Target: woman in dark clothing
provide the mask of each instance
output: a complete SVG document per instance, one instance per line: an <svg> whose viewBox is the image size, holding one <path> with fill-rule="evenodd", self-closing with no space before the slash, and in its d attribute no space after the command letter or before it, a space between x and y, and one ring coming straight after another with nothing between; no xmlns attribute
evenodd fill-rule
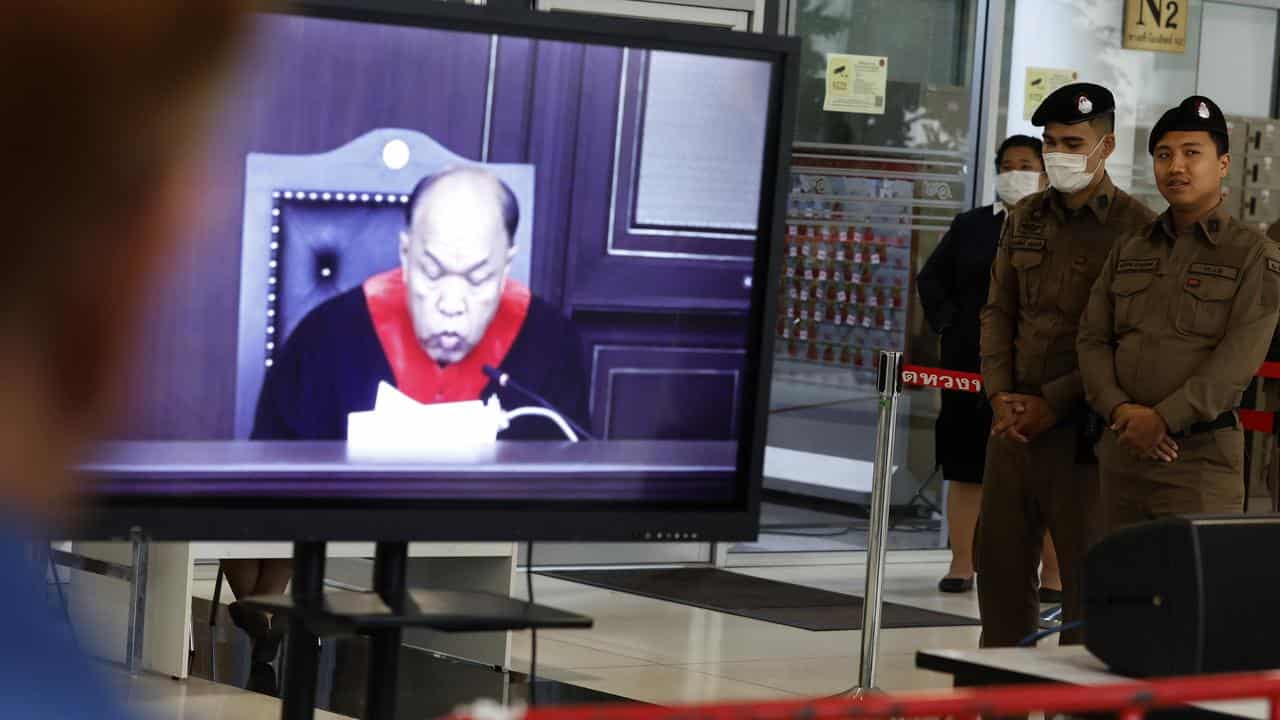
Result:
<svg viewBox="0 0 1280 720"><path fill-rule="evenodd" d="M917 278L917 287L928 323L941 337L941 362L946 369L979 372L980 311L987 300L991 266L1008 208L1043 186L1043 166L1040 139L1015 134L1003 142L996 156L998 202L958 215ZM946 510L952 558L950 569L938 585L942 592L965 592L973 586L972 544L981 501L981 485L992 411L983 395L942 390L942 405L935 432L936 460L949 484ZM1052 547L1046 539L1042 588L1061 588Z"/></svg>

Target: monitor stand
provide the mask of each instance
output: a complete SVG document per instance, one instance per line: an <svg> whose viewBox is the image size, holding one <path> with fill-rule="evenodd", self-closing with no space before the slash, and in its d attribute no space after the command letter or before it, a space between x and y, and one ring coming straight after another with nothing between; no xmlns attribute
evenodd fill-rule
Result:
<svg viewBox="0 0 1280 720"><path fill-rule="evenodd" d="M371 641L365 718L372 720L392 720L395 716L399 654L403 627L424 627L447 632L505 631L540 628L563 629L592 627L591 618L489 593L409 589L405 586L408 542L377 542L372 592L348 591L324 592L326 545L323 541L295 542L292 587L290 595L252 597L242 601L243 606L289 617L289 627L284 662L282 719L287 720L310 720L314 719L320 637L365 634Z"/></svg>

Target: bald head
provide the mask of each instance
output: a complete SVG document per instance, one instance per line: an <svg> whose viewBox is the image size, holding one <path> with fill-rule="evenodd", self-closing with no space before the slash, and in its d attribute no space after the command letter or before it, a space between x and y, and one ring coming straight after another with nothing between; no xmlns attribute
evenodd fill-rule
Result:
<svg viewBox="0 0 1280 720"><path fill-rule="evenodd" d="M443 366L461 361L480 342L497 312L509 268L516 251L513 239L519 210L508 187L492 174L480 168L461 168L430 176L418 184L408 205L407 227L401 236L401 260L408 293L407 300L418 340L425 352Z"/></svg>
<svg viewBox="0 0 1280 720"><path fill-rule="evenodd" d="M434 191L441 190L470 195L464 199L485 204L486 198L496 204L507 232L509 244L514 245L514 237L519 223L519 206L514 194L504 182L488 171L477 167L461 167L426 176L420 180L411 193L405 212L406 225L411 226L421 206Z"/></svg>

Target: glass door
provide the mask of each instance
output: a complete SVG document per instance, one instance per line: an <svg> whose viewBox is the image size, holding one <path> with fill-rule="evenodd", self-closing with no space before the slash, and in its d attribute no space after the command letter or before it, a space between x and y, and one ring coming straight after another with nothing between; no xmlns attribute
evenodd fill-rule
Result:
<svg viewBox="0 0 1280 720"><path fill-rule="evenodd" d="M865 547L866 525L861 508L869 503L877 405L873 374L880 349L904 351L910 362L927 365L938 362L937 338L927 327L914 289L914 277L958 213L971 208L974 191L972 160L976 154L979 51L986 21L987 0L789 0L783 9L789 32L803 38L803 59L788 213L784 276L779 289L775 364L766 461L765 489L782 491L765 504L761 541L734 547L733 553L860 550ZM909 391L901 405L893 485L894 523L891 548L928 549L940 547L940 484L934 474L933 428L939 404L937 391ZM871 113L832 112L826 100L829 54L881 57L888 72L883 93L870 102Z"/></svg>

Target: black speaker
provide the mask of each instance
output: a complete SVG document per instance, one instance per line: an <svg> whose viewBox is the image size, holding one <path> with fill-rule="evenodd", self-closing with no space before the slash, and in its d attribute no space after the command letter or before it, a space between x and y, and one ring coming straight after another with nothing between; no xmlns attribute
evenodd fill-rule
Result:
<svg viewBox="0 0 1280 720"><path fill-rule="evenodd" d="M1280 556L1280 515L1171 518L1120 530L1094 546L1087 555L1084 580L1086 647L1116 673L1139 677L1259 670L1280 667Z"/></svg>

